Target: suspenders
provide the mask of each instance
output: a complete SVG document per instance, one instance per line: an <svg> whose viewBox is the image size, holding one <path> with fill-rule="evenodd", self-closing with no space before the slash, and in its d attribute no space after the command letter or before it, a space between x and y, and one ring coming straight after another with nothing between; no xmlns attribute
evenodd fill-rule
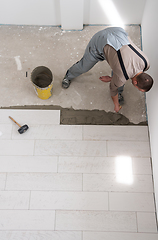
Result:
<svg viewBox="0 0 158 240"><path fill-rule="evenodd" d="M143 70L144 72L147 67L147 62L145 58L134 48L130 43L128 46L144 61L145 66Z"/></svg>
<svg viewBox="0 0 158 240"><path fill-rule="evenodd" d="M129 78L125 68L123 60L121 55L120 48L117 52L118 57L121 67L123 73L126 80L130 79ZM144 72L147 67L147 62L145 58L130 44L128 46L141 58L144 62L145 66L143 70Z"/></svg>
<svg viewBox="0 0 158 240"><path fill-rule="evenodd" d="M125 79L128 80L129 78L124 65L122 57L120 50L120 48L117 52L118 58L123 72Z"/></svg>

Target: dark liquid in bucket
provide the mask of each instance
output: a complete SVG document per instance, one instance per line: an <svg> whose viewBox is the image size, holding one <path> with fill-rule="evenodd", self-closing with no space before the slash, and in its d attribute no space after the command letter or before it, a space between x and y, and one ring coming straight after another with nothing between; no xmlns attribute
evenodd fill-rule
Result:
<svg viewBox="0 0 158 240"><path fill-rule="evenodd" d="M44 74L38 74L36 78L35 78L33 82L34 82L34 84L41 88L45 88L49 86L50 85L52 81L51 77L43 73Z"/></svg>

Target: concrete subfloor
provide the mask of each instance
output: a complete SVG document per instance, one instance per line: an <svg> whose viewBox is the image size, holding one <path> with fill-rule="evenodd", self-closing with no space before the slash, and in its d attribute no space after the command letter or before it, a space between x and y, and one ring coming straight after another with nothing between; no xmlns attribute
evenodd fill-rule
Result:
<svg viewBox="0 0 158 240"><path fill-rule="evenodd" d="M73 81L69 89L62 89L61 82L68 68L81 58L90 39L96 32L108 26L84 26L83 31L64 31L59 27L29 26L24 26L0 25L0 40L1 44L0 55L1 88L0 101L0 108L31 108L54 109L59 109L66 110L67 119L62 122L66 124L84 124L84 120L86 124L97 124L96 118L98 113L101 115L100 119L103 119L102 112L105 116L105 120L99 124L146 124L146 117L145 94L139 91L131 85L131 80L128 80L125 86L124 93L125 102L119 114L114 112L114 107L110 95L108 83L103 83L98 78L103 75L111 75L111 70L106 61L97 63L90 71L80 76ZM46 66L52 71L53 77L53 94L49 99L45 100L38 98L31 82L31 73L37 66ZM141 49L141 43L140 26L134 25L124 27L135 44ZM77 120L77 113L81 121ZM110 120L108 119L110 115Z"/></svg>

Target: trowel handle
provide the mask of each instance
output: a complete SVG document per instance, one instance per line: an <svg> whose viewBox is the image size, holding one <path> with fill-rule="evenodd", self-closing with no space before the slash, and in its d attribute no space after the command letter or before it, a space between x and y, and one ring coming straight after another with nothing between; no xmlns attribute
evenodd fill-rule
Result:
<svg viewBox="0 0 158 240"><path fill-rule="evenodd" d="M14 120L10 115L9 117L10 119L20 127L22 126Z"/></svg>

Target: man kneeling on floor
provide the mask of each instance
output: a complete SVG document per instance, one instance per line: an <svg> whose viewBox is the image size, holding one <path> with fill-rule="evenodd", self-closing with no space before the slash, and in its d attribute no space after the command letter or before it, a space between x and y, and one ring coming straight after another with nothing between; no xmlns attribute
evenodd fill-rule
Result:
<svg viewBox="0 0 158 240"><path fill-rule="evenodd" d="M114 109L117 113L121 108L120 103L123 102L123 97L121 94L126 80L131 79L133 84L139 91L146 92L150 90L153 84L153 80L151 76L143 72L148 70L150 66L149 61L147 57L130 39L124 29L117 27L110 27L96 33L91 39L87 46L84 54L81 60L76 63L68 69L64 78L62 81L62 87L67 88L70 86L71 80L80 75L88 71L99 61L106 60L110 66L112 70L112 77L108 76L103 76L98 79L104 82L110 82L110 89L111 95L114 105Z"/></svg>

